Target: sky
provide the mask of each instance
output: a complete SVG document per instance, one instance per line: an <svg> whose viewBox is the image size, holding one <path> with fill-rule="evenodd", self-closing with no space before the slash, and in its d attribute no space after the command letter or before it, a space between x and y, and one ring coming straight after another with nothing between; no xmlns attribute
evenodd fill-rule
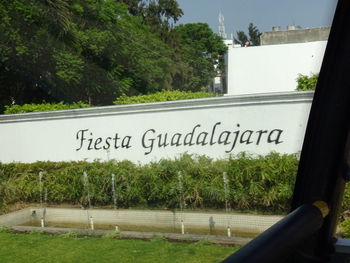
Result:
<svg viewBox="0 0 350 263"><path fill-rule="evenodd" d="M300 26L304 28L322 27L331 25L336 5L337 0L238 0L177 0L184 13L184 14L177 24L203 22L208 23L214 32L218 34L218 27L219 25L218 18L220 11L224 16L226 33L228 37L233 33L241 30L246 31L250 22L257 26L261 32L271 31L272 26L279 26L285 30L287 25L291 25Z"/></svg>

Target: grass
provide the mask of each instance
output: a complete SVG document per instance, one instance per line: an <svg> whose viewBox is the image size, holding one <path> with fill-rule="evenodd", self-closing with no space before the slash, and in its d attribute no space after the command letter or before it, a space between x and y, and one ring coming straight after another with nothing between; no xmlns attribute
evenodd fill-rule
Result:
<svg viewBox="0 0 350 263"><path fill-rule="evenodd" d="M169 242L161 239L155 239L150 241L134 240L123 240L107 238L90 237L80 238L73 236L54 236L37 233L25 234L18 234L2 231L0 234L0 257L2 263L10 263L51 262L49 263L63 262L67 263L74 262L97 262L101 263L106 262L118 262L125 263L130 262L134 263L141 262L194 262L202 263L209 262L220 262L229 255L238 249L237 247L228 247L208 244L204 242L194 243L189 244Z"/></svg>

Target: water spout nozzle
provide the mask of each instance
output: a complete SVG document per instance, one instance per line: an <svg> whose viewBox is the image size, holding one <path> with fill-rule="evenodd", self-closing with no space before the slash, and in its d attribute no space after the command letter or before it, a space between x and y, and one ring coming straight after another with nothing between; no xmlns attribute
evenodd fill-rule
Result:
<svg viewBox="0 0 350 263"><path fill-rule="evenodd" d="M94 222L92 217L90 217L90 226L91 230L94 230Z"/></svg>

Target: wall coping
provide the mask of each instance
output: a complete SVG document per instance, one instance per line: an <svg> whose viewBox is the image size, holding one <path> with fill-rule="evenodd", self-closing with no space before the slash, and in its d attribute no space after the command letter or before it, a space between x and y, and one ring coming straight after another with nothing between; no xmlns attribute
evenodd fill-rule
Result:
<svg viewBox="0 0 350 263"><path fill-rule="evenodd" d="M183 110L207 108L216 107L241 106L290 103L312 102L314 91L294 91L292 92L281 92L254 94L242 95L234 95L219 97L196 99L161 102L123 105L119 105L96 107L67 110L51 111L0 115L0 123L22 122L33 121L63 119L89 117L105 116L130 114L159 112L166 111Z"/></svg>

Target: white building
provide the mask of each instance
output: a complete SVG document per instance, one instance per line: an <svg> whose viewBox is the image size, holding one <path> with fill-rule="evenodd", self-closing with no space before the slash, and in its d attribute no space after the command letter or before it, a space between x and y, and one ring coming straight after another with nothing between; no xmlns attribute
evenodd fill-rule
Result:
<svg viewBox="0 0 350 263"><path fill-rule="evenodd" d="M238 47L228 44L226 77L227 81L227 95L235 95L274 92L293 91L297 89L297 78L299 74L308 75L319 72L322 64L323 57L327 43L327 41L313 41L315 42L272 45L249 47Z"/></svg>
<svg viewBox="0 0 350 263"><path fill-rule="evenodd" d="M225 80L221 82L227 95L236 95L274 92L295 91L297 87L297 79L299 74L308 75L319 73L327 43L329 28L299 29L290 29L286 31L280 31L278 26L278 31L266 32L261 37L262 46L241 47L240 45L234 45L233 40L224 40L228 48L225 60L226 64Z"/></svg>

